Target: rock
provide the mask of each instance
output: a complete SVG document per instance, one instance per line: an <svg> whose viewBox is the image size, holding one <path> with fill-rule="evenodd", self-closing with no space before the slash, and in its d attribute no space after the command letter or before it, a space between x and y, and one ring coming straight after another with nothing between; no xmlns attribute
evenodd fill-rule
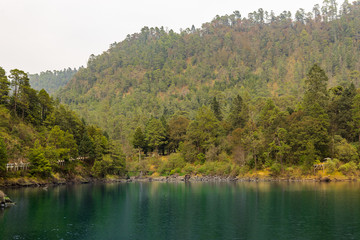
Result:
<svg viewBox="0 0 360 240"><path fill-rule="evenodd" d="M320 178L320 182L331 182L331 180L327 175L326 177L322 177Z"/></svg>
<svg viewBox="0 0 360 240"><path fill-rule="evenodd" d="M0 202L5 202L5 200L6 194L2 191L0 189Z"/></svg>

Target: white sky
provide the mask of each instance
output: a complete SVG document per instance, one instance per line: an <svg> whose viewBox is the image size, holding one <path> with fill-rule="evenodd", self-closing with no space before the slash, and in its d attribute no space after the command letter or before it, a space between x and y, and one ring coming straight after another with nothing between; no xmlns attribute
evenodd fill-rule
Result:
<svg viewBox="0 0 360 240"><path fill-rule="evenodd" d="M155 27L165 26L178 32L180 28L185 29L194 25L197 29L203 23L211 21L217 15L229 14L238 9L244 18L248 13L261 8L268 11L273 10L277 14L285 10L290 10L294 16L297 9L304 8L306 12L310 11L315 4L321 4L323 0L304 0L300 1L286 0L185 0L178 1L164 0L128 0L124 1L118 0L0 0L0 64L8 73L10 69L17 68L32 73L49 70L58 70L69 67L85 66L90 54L99 54L108 49L109 45L114 42L120 42L129 34L139 32L143 26Z"/></svg>

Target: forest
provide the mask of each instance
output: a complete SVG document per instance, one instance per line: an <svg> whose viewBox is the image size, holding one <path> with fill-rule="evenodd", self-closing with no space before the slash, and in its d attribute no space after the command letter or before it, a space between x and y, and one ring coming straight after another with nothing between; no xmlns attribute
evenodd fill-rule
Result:
<svg viewBox="0 0 360 240"><path fill-rule="evenodd" d="M339 7L335 1L325 0L322 6L315 5L310 13L300 9L294 14L284 11L279 15L259 9L244 17L237 11L230 15L218 16L200 28L191 27L177 33L171 30L144 27L141 32L130 35L121 42L111 44L108 50L97 56L91 54L86 68L80 69L63 89L54 95L83 117L105 129L111 138L120 141L127 159L127 169L140 169L167 174L174 173L237 174L258 169L268 169L277 174L296 169L304 173L311 171L313 164L332 159L328 164L330 169L353 173L359 166L359 120L360 54L360 1L351 2L345 1Z"/></svg>
<svg viewBox="0 0 360 240"><path fill-rule="evenodd" d="M30 86L28 74L18 69L10 70L9 76L0 66L0 172L0 176L9 178L24 177L56 178L61 179L73 179L77 177L101 176L105 173L123 174L125 170L125 159L116 142L109 139L107 134L95 125L89 124L65 106L54 100L44 89L37 91ZM14 163L30 163L28 171L6 171L7 162Z"/></svg>
<svg viewBox="0 0 360 240"><path fill-rule="evenodd" d="M66 75L73 75L66 85L55 92L52 99L44 90L35 91L27 83L26 90L14 85L12 95L5 89L2 110L5 119L16 119L14 126L4 127L3 138L6 143L8 155L14 158L13 154L20 152L21 157L29 156L31 162L38 151L42 160L52 162L58 158L72 159L76 156L86 157L89 171L94 175L104 177L116 173L146 172L151 175L194 174L236 176L265 171L274 177L312 174L314 165L325 161L328 174L356 175L360 167L360 0L350 3L346 0L339 6L335 0L324 0L322 6L316 4L310 13L300 8L294 15L286 10L279 15L260 9L243 18L238 10L229 15L215 17L211 22L205 23L199 28L191 27L177 32L160 27L143 27L140 32L129 35L123 41L114 43L100 55L91 55L86 66ZM52 85L57 78L51 73L42 75L44 84ZM11 83L15 82L13 72L9 76ZM72 139L64 141L64 146L58 139Z"/></svg>
<svg viewBox="0 0 360 240"><path fill-rule="evenodd" d="M57 90L62 87L66 85L77 71L76 67L75 69L67 68L69 69L65 69L58 71L56 70L52 71L48 71L42 72L39 74L28 74L28 76L30 80L30 84L34 89L39 91L43 89L50 94L54 93Z"/></svg>

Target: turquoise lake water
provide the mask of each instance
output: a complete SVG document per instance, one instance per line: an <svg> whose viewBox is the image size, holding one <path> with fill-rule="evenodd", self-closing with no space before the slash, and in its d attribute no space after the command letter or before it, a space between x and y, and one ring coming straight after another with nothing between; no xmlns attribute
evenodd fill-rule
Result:
<svg viewBox="0 0 360 240"><path fill-rule="evenodd" d="M300 239L360 239L360 183L195 183L154 183L143 183L93 184L50 187L46 190L38 188L7 189L6 193L17 202L16 206L0 211L0 239L137 239L141 240L164 239Z"/></svg>

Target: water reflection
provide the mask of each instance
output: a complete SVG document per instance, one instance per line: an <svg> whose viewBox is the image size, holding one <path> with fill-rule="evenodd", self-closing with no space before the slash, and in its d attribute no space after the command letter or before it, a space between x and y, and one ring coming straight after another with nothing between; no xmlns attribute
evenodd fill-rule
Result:
<svg viewBox="0 0 360 240"><path fill-rule="evenodd" d="M0 212L0 239L168 239L327 239L360 239L360 184L355 183L246 183L149 183L74 185L48 188L47 192L40 188L13 189L6 192L17 203L16 207Z"/></svg>

